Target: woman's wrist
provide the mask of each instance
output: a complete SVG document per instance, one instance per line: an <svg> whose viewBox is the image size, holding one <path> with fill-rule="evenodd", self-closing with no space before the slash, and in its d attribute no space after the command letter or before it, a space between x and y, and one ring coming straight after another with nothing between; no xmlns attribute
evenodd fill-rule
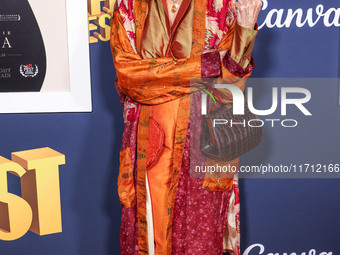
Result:
<svg viewBox="0 0 340 255"><path fill-rule="evenodd" d="M258 18L258 16L262 6L262 1L260 0L240 0L236 3L237 21L238 25L239 25L245 28L254 29L255 26Z"/></svg>

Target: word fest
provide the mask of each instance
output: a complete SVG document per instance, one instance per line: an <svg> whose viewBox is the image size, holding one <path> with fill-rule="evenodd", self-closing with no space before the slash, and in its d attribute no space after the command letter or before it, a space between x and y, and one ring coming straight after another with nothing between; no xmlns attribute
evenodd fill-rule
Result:
<svg viewBox="0 0 340 255"><path fill-rule="evenodd" d="M65 155L62 154L50 148L42 148L12 153L11 160L0 156L0 240L9 241L17 240L23 236L30 230L40 236L62 232L61 204L60 199L59 166L65 164ZM8 173L18 176L20 178L21 190L21 197L8 192Z"/></svg>

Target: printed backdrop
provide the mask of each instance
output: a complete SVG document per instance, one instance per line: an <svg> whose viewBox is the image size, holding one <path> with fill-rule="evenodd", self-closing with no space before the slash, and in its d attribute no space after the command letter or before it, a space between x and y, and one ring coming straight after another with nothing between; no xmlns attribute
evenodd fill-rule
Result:
<svg viewBox="0 0 340 255"><path fill-rule="evenodd" d="M56 255L119 254L120 203L117 194L117 179L120 142L123 128L122 110L113 85L115 74L109 46L109 23L114 1L88 0L89 12L90 43L93 107L93 113L39 114L16 114L0 115L0 155L9 159L12 152L44 147L49 147L65 155L67 164L60 166L60 191L63 229L61 233L39 236L31 232L14 241L0 241L0 254L12 255L21 254L34 255L41 254ZM340 234L340 179L262 179L241 179L241 249L244 255L271 254L300 254L311 255L340 254L340 245L338 241ZM291 0L281 1L265 0L259 21L260 28L254 51L256 67L252 77L261 78L340 78L340 32L340 6L338 0ZM301 119L301 126L291 129L265 127L264 139L259 147L242 158L242 165L277 164L340 163L340 115L338 83L315 82L306 87L313 95L307 106L313 115L306 120L300 112L292 110L288 118ZM254 89L256 105L260 108L270 107L271 87L264 85ZM8 173L9 192L20 195L20 179ZM281 117L278 112L271 117Z"/></svg>

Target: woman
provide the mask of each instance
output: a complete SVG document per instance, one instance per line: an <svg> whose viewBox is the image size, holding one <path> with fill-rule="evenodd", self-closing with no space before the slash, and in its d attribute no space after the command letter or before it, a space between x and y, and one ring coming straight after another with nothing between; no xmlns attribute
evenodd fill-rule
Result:
<svg viewBox="0 0 340 255"><path fill-rule="evenodd" d="M262 4L260 0L243 0L236 3L230 0L117 0L112 22L111 45L117 75L116 86L124 108L124 119L125 125L120 156L120 166L118 184L118 192L122 206L121 245L121 254L203 254L212 255L228 252L232 254L240 254L238 184L237 177L215 179L211 178L199 179L190 179L190 123L189 119L190 107L190 78L248 78L255 64L251 55L257 28L256 21ZM223 164L238 165L239 158ZM225 103L229 99L224 97Z"/></svg>

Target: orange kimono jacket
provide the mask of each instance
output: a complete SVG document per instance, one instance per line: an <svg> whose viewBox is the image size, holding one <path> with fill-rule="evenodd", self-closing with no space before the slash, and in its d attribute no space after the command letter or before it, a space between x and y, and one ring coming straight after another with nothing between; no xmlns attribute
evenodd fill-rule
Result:
<svg viewBox="0 0 340 255"><path fill-rule="evenodd" d="M190 98L199 88L190 87L190 78L211 78L216 77L246 79L255 65L251 55L256 31L244 29L237 25L234 4L230 1L223 0L215 1L206 0L202 1L184 0L171 28L167 16L167 11L162 0L130 0L117 2L112 22L111 45L117 76L117 89L123 105L125 126L121 151L118 190L122 206L121 245L121 254L149 254L147 211L146 206L147 199L151 199L153 219L154 238L156 254L220 254L224 251L228 251L232 254L239 254L239 209L237 176L229 178L214 178L207 176L202 179L190 179ZM221 91L223 103L232 102L227 91ZM228 49L226 56L221 61L219 51ZM229 162L218 163L238 165L239 158ZM238 82L243 90L245 82ZM227 222L230 217L235 222ZM150 192L147 192L147 180Z"/></svg>

